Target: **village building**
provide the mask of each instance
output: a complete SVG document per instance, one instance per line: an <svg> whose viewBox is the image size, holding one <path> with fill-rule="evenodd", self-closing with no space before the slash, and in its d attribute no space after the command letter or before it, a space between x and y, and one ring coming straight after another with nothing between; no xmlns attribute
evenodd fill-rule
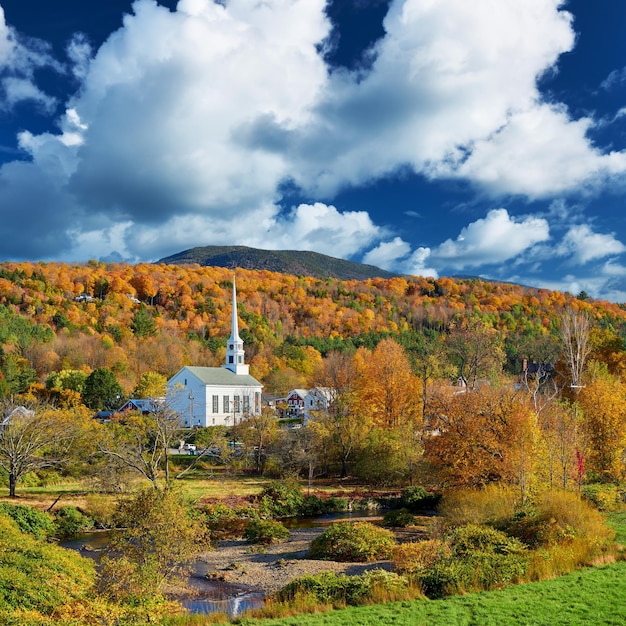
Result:
<svg viewBox="0 0 626 626"><path fill-rule="evenodd" d="M181 416L181 425L185 427L204 427L218 425L232 426L252 415L261 413L262 384L249 374L249 366L245 362L243 342L238 333L238 324L235 282L233 278L231 335L227 342L226 363L220 367L185 366L174 375L167 383L167 406Z"/></svg>
<svg viewBox="0 0 626 626"><path fill-rule="evenodd" d="M288 392L286 399L287 407L287 417L298 418L302 418L304 415L304 404L305 398L308 393L308 389L294 389Z"/></svg>
<svg viewBox="0 0 626 626"><path fill-rule="evenodd" d="M304 425L315 415L315 412L323 411L328 411L331 407L336 395L335 389L328 387L315 387L308 392L304 399Z"/></svg>

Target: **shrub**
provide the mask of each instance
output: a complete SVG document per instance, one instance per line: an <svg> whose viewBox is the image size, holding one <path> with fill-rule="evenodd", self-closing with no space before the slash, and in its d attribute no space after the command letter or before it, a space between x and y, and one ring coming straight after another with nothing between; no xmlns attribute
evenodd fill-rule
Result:
<svg viewBox="0 0 626 626"><path fill-rule="evenodd" d="M60 538L67 538L92 529L95 521L90 517L83 514L80 510L73 506L64 506L55 513L55 524L56 528L55 535Z"/></svg>
<svg viewBox="0 0 626 626"><path fill-rule="evenodd" d="M245 539L251 543L258 543L267 545L280 542L289 536L289 530L280 522L272 520L267 520L257 519L249 521L245 529L244 534Z"/></svg>
<svg viewBox="0 0 626 626"><path fill-rule="evenodd" d="M113 519L115 512L115 502L110 498L100 494L92 493L87 495L86 500L86 512L94 520L94 524L100 528L109 528L113 526Z"/></svg>
<svg viewBox="0 0 626 626"><path fill-rule="evenodd" d="M437 493L428 492L421 486L411 486L402 490L400 498L400 505L411 510L422 510L436 508L441 499L441 495Z"/></svg>
<svg viewBox="0 0 626 626"><path fill-rule="evenodd" d="M490 484L481 489L465 489L447 493L439 506L439 510L448 526L459 526L469 524L488 524L499 526L514 516L519 507L519 499L518 492L509 486L498 484Z"/></svg>
<svg viewBox="0 0 626 626"><path fill-rule="evenodd" d="M526 550L522 543L500 531L486 526L468 525L454 529L446 539L447 548L436 544L425 547L423 556L424 568L415 567L413 577L422 587L424 593L430 597L441 597L452 593L496 589L500 588L523 579L528 565Z"/></svg>
<svg viewBox="0 0 626 626"><path fill-rule="evenodd" d="M290 517L299 515L302 510L304 499L299 485L294 482L283 482L275 481L264 489L259 496L260 504L260 509L262 513L273 517Z"/></svg>
<svg viewBox="0 0 626 626"><path fill-rule="evenodd" d="M396 542L392 532L367 522L340 522L332 525L312 542L309 555L310 558L352 562L368 562L383 559L387 559L391 557Z"/></svg>
<svg viewBox="0 0 626 626"><path fill-rule="evenodd" d="M306 495L303 499L299 515L310 516L328 514L347 511L349 507L349 500L345 497L336 497L322 498L316 495Z"/></svg>
<svg viewBox="0 0 626 626"><path fill-rule="evenodd" d="M284 587L276 594L275 599L280 602L293 603L302 598L313 598L316 603L325 604L330 604L337 607L347 605L355 605L378 601L382 598L389 600L407 597L409 588L409 584L407 579L396 574L381 570L373 570L357 576L348 576L344 574L336 574L332 572L325 572L315 575L306 575L293 581Z"/></svg>
<svg viewBox="0 0 626 626"><path fill-rule="evenodd" d="M613 531L605 525L603 516L597 510L574 493L563 491L549 491L541 495L537 500L534 506L523 514L518 515L507 527L508 531L530 546L550 546L566 543L570 543L576 539L581 539L587 542L591 551L603 548L613 536Z"/></svg>
<svg viewBox="0 0 626 626"><path fill-rule="evenodd" d="M417 517L405 508L401 509L391 510L386 512L383 517L383 525L389 527L404 527L417 525Z"/></svg>
<svg viewBox="0 0 626 626"><path fill-rule="evenodd" d="M13 504L3 501L0 505L0 514L5 515L15 521L22 532L26 532L36 537L41 539L53 534L55 529L54 523L52 517L48 514L37 509L28 506Z"/></svg>
<svg viewBox="0 0 626 626"><path fill-rule="evenodd" d="M622 504L622 491L619 486L611 484L591 484L589 485L584 485L581 490L581 494L584 499L592 504L601 511L611 512L620 508Z"/></svg>
<svg viewBox="0 0 626 626"><path fill-rule="evenodd" d="M451 549L448 543L443 541L434 539L425 541L404 543L396 547L393 554L393 561L395 570L403 574L413 574L418 572L422 572L433 567L437 562L449 560L451 556Z"/></svg>
<svg viewBox="0 0 626 626"><path fill-rule="evenodd" d="M17 611L35 611L49 616L64 603L86 601L93 586L94 576L94 563L89 559L83 558L76 551L67 550L35 538L32 533L19 531L17 522L0 516L0 552L2 559L0 570L0 608ZM18 618L15 623L21 623Z"/></svg>
<svg viewBox="0 0 626 626"><path fill-rule="evenodd" d="M235 509L228 506L222 503L213 503L205 506L202 511L206 516L206 522L207 526L211 532L212 541L217 541L223 539L237 537L242 537L247 526L252 519L258 519L258 512L251 507L239 507Z"/></svg>

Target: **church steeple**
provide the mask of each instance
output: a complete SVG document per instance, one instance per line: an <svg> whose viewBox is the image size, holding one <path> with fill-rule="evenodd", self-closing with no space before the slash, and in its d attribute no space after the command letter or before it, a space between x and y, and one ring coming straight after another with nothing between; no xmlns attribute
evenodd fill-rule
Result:
<svg viewBox="0 0 626 626"><path fill-rule="evenodd" d="M236 292L235 277L233 277L232 308L231 335L227 342L226 359L226 363L224 367L239 375L245 375L249 374L249 366L244 363L245 357L243 342L239 336L238 329L238 322L236 296Z"/></svg>

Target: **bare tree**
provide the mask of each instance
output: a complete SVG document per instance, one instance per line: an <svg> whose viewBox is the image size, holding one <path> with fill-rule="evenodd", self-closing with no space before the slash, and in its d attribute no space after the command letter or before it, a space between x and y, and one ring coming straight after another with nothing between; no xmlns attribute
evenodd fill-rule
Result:
<svg viewBox="0 0 626 626"><path fill-rule="evenodd" d="M561 323L560 332L564 347L566 358L570 373L571 379L570 386L576 390L580 389L583 385L582 379L586 360L591 350L589 339L591 322L588 313L567 308L561 316Z"/></svg>
<svg viewBox="0 0 626 626"><path fill-rule="evenodd" d="M9 497L15 497L17 482L27 473L45 468L61 466L69 460L73 443L78 439L80 429L78 421L71 418L67 411L31 404L24 406L6 402L0 409L0 467L5 470L9 478Z"/></svg>
<svg viewBox="0 0 626 626"><path fill-rule="evenodd" d="M169 482L169 449L177 439L181 426L180 416L162 399L152 399L153 412L145 415L135 412L119 417L106 426L105 432L98 446L101 453L114 459L123 466L133 469L152 483L158 489L158 480L163 470L165 474L165 483Z"/></svg>

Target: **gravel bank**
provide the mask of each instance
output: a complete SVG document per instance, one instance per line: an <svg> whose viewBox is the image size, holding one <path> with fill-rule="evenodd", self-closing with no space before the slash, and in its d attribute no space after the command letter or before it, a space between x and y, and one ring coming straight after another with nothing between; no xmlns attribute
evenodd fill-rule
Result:
<svg viewBox="0 0 626 626"><path fill-rule="evenodd" d="M198 576L212 578L239 585L268 594L278 590L295 578L308 574L315 574L325 571L355 575L371 569L391 569L391 561L379 561L367 564L312 560L306 559L311 541L323 531L324 527L291 530L289 538L281 543L263 547L251 545L244 540L221 541L216 550L202 554L195 567Z"/></svg>

